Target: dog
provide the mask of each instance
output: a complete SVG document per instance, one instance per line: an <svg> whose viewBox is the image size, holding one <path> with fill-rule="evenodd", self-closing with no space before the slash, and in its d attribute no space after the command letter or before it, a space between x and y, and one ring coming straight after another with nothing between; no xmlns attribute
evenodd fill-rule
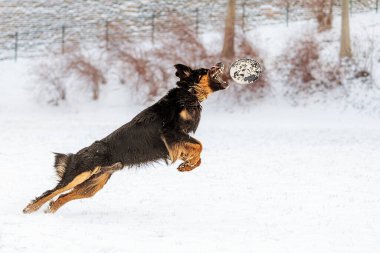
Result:
<svg viewBox="0 0 380 253"><path fill-rule="evenodd" d="M172 89L156 103L142 111L130 121L106 137L82 149L75 154L65 154L55 153L55 162L54 167L59 178L58 184L52 189L47 191L32 201L23 209L23 213L31 213L37 210L48 201L61 194L56 200L52 200L45 212L54 213L65 204L72 200L92 197L97 192L102 189L114 172L120 170L124 167L130 167L137 166L160 160L169 160L173 163L177 160L183 161L177 169L181 172L190 171L201 165L202 143L188 134L192 132L195 133L199 124L202 110L201 103L213 92L226 89L228 85L223 63L218 63L209 69L204 68L194 69L182 64L175 64L176 76L180 79L176 83L178 87Z"/></svg>

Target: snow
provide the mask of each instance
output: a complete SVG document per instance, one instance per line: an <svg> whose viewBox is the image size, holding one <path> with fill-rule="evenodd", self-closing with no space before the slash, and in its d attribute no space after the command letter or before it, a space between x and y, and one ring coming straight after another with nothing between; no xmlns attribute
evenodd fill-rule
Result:
<svg viewBox="0 0 380 253"><path fill-rule="evenodd" d="M0 62L0 168L2 178L0 189L0 253L39 252L113 252L223 252L360 253L380 253L380 162L379 158L380 136L380 114L339 106L335 103L310 105L302 108L292 107L278 95L279 88L275 88L273 97L247 108L232 108L228 111L215 97L223 98L223 92L205 102L200 126L195 137L203 142L202 165L190 173L181 173L176 170L178 163L171 165L160 163L137 169L128 169L115 173L105 187L92 198L70 202L53 215L43 213L44 208L30 215L23 214L22 210L30 200L55 186L56 179L53 167L53 152L74 152L111 132L129 120L144 107L131 102L124 88L116 85L102 86L101 98L97 103L83 95L73 98L60 107L52 107L36 101L35 80L30 72L34 60L25 60L15 63L10 61ZM287 45L276 39L289 31L283 25L263 28L256 40L263 45ZM268 62L274 62L280 50L267 50ZM378 20L378 16L368 15L363 21ZM291 29L301 29L296 23Z"/></svg>

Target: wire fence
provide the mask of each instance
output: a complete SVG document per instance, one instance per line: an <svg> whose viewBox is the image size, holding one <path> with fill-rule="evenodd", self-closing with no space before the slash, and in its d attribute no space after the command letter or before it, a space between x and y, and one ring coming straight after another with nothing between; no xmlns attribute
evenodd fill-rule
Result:
<svg viewBox="0 0 380 253"><path fill-rule="evenodd" d="M222 0L212 1L179 0L174 7L173 1L155 1L139 2L130 0L120 1L81 1L67 0L45 1L34 0L26 1L8 1L0 0L0 56L0 60L37 57L46 55L47 49L55 49L65 54L66 43L71 40L89 43L103 43L105 47L109 46L108 42L110 37L114 36L116 31L111 27L116 24L123 27L128 35L128 39L153 43L168 32L178 29L172 21L173 16L179 19L194 30L197 36L212 31L223 31L226 8L226 1ZM292 4L288 1L277 1L264 0L258 1L238 0L236 8L236 25L240 27L243 32L248 32L255 29L259 26L271 24L281 24L291 25L293 21L312 19L314 15L310 9L299 3ZM350 13L369 12L378 12L379 0L350 0ZM334 3L334 16L340 15L340 0Z"/></svg>

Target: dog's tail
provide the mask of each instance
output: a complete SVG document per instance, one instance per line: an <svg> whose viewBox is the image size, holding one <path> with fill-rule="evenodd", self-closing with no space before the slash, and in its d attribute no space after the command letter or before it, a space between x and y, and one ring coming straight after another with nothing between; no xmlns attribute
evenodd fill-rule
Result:
<svg viewBox="0 0 380 253"><path fill-rule="evenodd" d="M68 154L54 153L55 155L55 160L54 167L56 171L57 177L58 175L59 180L62 180L68 168L69 168L73 161L75 155L73 154Z"/></svg>

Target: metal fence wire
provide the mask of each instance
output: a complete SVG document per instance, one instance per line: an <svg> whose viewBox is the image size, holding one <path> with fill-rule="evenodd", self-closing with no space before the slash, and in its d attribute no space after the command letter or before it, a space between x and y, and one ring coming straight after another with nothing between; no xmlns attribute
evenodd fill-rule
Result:
<svg viewBox="0 0 380 253"><path fill-rule="evenodd" d="M206 33L210 31L223 31L227 4L227 0L208 1L204 0L154 0L150 1L146 0L139 1L127 0L122 1L92 0L53 0L49 1L41 0L0 0L0 60L36 57L46 54L46 48L59 48L64 54L66 41L73 40L89 43L105 43L108 48L108 38L115 35L115 30L111 28L116 24L122 26L129 39L153 42L166 34L169 30L174 31L178 28L172 21L173 17L177 18L187 26L192 28L197 35ZM314 18L311 9L306 7L303 1L289 0L282 1L278 0L237 0L236 7L236 25L240 27L243 32L248 32L261 25L276 24L282 23L288 25L295 21ZM350 13L369 12L378 12L379 0L350 0ZM340 15L340 1L334 0L334 15Z"/></svg>

